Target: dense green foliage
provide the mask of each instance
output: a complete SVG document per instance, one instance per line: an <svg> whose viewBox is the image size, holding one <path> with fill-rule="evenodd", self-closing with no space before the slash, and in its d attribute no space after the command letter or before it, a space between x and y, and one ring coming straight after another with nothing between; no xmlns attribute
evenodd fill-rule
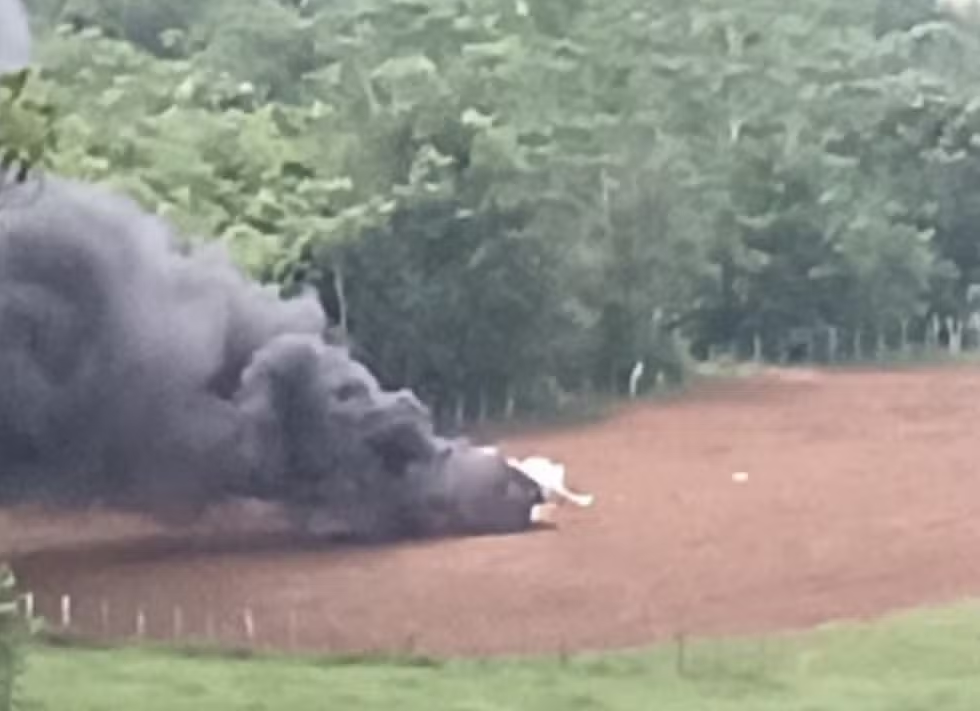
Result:
<svg viewBox="0 0 980 711"><path fill-rule="evenodd" d="M31 73L28 69L17 73L0 77L0 168L12 180L24 179L30 169L43 162L46 151L54 142L54 111L52 105L28 95L27 88Z"/></svg>
<svg viewBox="0 0 980 711"><path fill-rule="evenodd" d="M648 652L577 655L562 659L386 663L382 660L324 662L276 658L240 660L128 650L87 651L37 648L24 684L25 708L59 711L108 711L121 708L143 711L319 711L326 708L370 710L538 711L560 709L692 711L827 711L940 709L944 711L974 711L980 694L980 659L975 648L980 626L976 604L946 610L921 612L869 625L842 626L801 635L786 635L771 639L690 643L680 664L676 647L668 644Z"/></svg>
<svg viewBox="0 0 980 711"><path fill-rule="evenodd" d="M262 279L317 285L333 319L387 384L412 386L445 416L494 415L555 406L568 393L623 392L635 361L645 359L648 377L679 378L689 348L781 359L804 347L812 357L839 358L936 339L961 343L979 281L980 106L975 96L980 40L968 16L948 18L929 0L816 0L809 2L698 0L248 0L36 0L40 78L26 93L58 106L58 142L48 157L57 172L110 182L175 220L188 234L224 240L245 267Z"/></svg>

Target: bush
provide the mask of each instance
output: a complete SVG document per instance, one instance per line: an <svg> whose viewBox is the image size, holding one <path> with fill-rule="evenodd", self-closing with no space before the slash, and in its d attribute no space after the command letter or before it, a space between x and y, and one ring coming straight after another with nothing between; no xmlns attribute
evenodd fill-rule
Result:
<svg viewBox="0 0 980 711"><path fill-rule="evenodd" d="M28 620L21 613L16 587L16 581L12 571L7 566L0 566L0 711L10 711L14 706L17 676L23 671L25 647L30 628Z"/></svg>

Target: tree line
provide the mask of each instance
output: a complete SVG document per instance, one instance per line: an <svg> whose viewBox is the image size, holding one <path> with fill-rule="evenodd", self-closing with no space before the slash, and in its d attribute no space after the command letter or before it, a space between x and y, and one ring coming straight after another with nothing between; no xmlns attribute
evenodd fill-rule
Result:
<svg viewBox="0 0 980 711"><path fill-rule="evenodd" d="M645 363L644 387L683 379L689 358L726 352L763 359L859 359L932 342L960 347L977 339L973 314L980 303L980 197L980 103L974 89L980 66L980 32L969 2L817 0L801 3L707 0L212 0L37 0L31 4L38 36L36 76L21 90L38 107L54 106L54 120L19 135L46 144L45 162L58 173L107 182L175 221L190 240L221 240L256 278L318 289L339 333L386 384L412 387L448 421L552 410L576 396L624 393L637 362Z"/></svg>

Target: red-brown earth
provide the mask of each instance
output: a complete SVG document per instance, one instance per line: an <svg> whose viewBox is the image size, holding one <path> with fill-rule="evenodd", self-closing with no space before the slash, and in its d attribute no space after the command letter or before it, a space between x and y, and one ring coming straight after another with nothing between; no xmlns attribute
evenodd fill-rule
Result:
<svg viewBox="0 0 980 711"><path fill-rule="evenodd" d="M245 639L244 609L251 610L255 639L262 644L336 652L377 651L446 654L520 653L640 645L670 636L757 632L806 626L841 617L863 617L913 605L939 603L980 594L980 441L980 370L965 367L895 371L771 372L751 379L700 386L689 396L658 404L637 404L600 423L512 437L502 444L509 453L546 455L566 463L572 483L598 497L592 510L562 510L559 529L520 535L412 543L382 548L326 548L267 539L261 547L234 534L232 546L173 539L162 545L158 527L130 518L95 513L71 517L20 511L0 514L0 553L15 554L17 571L47 616L58 619L61 595L71 594L73 623L90 634L131 635L142 608L150 636L207 636L235 644ZM733 472L748 472L746 483L733 481Z"/></svg>

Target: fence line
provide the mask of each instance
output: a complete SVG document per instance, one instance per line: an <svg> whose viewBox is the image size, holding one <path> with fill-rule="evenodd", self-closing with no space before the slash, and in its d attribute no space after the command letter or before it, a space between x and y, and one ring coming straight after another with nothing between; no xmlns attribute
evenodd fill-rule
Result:
<svg viewBox="0 0 980 711"><path fill-rule="evenodd" d="M221 609L205 604L196 607L184 601L170 603L160 600L116 600L105 597L88 598L67 593L58 595L27 592L21 596L21 611L27 617L40 620L46 633L56 637L95 642L158 642L189 646L204 645L217 648L292 651L315 649L322 651L348 651L345 645L330 643L344 641L324 639L321 626L313 639L303 639L303 615L298 608L259 608L249 605Z"/></svg>

